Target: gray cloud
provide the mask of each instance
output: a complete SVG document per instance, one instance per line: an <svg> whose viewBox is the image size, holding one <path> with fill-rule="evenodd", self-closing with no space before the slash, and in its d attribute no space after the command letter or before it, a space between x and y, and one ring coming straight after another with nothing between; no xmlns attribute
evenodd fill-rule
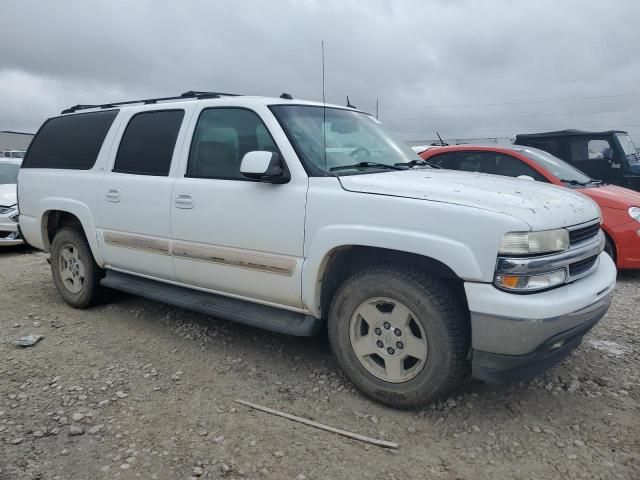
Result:
<svg viewBox="0 0 640 480"><path fill-rule="evenodd" d="M379 97L381 119L407 140L432 138L434 129L449 137L509 136L521 132L561 128L627 128L640 142L640 88L640 64L635 57L640 41L640 1L618 0L606 4L574 0L525 2L501 0L414 1L314 0L213 2L209 1L39 1L3 0L0 11L4 23L0 45L0 129L35 130L44 119L73 104L103 102L140 97L171 95L192 89L271 95L287 91L299 98L321 99L320 41L326 40L327 101L344 104L347 95L359 107L372 112ZM537 101L589 97L582 100Z"/></svg>

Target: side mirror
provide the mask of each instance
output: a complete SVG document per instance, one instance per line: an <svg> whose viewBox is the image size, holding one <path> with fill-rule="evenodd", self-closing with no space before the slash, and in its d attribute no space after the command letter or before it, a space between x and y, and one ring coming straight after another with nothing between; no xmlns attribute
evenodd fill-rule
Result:
<svg viewBox="0 0 640 480"><path fill-rule="evenodd" d="M245 154L241 162L240 171L243 176L250 179L266 183L271 183L278 184L287 183L290 179L290 174L284 167L283 163L278 153L267 151L250 151Z"/></svg>
<svg viewBox="0 0 640 480"><path fill-rule="evenodd" d="M528 175L520 175L516 178L530 180L530 181L534 181L536 180L532 177Z"/></svg>

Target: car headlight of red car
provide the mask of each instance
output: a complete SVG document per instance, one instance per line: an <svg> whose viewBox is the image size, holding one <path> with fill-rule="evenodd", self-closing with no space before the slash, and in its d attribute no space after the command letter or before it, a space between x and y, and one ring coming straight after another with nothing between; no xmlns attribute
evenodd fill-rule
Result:
<svg viewBox="0 0 640 480"><path fill-rule="evenodd" d="M639 221L640 221L640 207L630 207L628 211L629 214L634 220Z"/></svg>

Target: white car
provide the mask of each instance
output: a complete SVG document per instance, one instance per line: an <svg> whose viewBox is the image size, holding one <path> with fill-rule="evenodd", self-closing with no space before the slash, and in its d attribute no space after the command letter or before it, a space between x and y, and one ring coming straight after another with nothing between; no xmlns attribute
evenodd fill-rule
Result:
<svg viewBox="0 0 640 480"><path fill-rule="evenodd" d="M17 181L21 160L12 160L0 158L0 247L3 246L17 245L23 243L18 228L18 223L19 215L17 205Z"/></svg>
<svg viewBox="0 0 640 480"><path fill-rule="evenodd" d="M418 407L452 390L470 369L474 377L494 382L522 380L543 371L567 357L608 310L617 272L604 247L599 207L587 197L562 188L498 176L433 169L402 142L394 139L374 117L354 109L292 99L237 96L217 93L189 92L177 97L73 107L45 123L34 138L19 174L20 225L27 243L51 253L52 278L63 300L75 308L86 308L99 301L102 288L114 288L212 315L283 333L307 336L326 326L337 361L356 386L376 400L399 408Z"/></svg>

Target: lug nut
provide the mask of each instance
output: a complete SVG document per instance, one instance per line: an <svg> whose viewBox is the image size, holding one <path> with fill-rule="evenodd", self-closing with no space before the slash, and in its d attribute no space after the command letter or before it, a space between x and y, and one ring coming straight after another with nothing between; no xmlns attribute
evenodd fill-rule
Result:
<svg viewBox="0 0 640 480"><path fill-rule="evenodd" d="M384 345L382 341L378 340L376 343L376 345L380 348L382 348Z"/></svg>
<svg viewBox="0 0 640 480"><path fill-rule="evenodd" d="M389 347L388 349L387 347L387 352L391 355L392 355L396 352L395 351L393 348Z"/></svg>
<svg viewBox="0 0 640 480"><path fill-rule="evenodd" d="M401 330L398 328L397 327L394 331L394 334L397 336L401 336Z"/></svg>
<svg viewBox="0 0 640 480"><path fill-rule="evenodd" d="M376 335L381 335L382 332L380 328L377 328L374 330Z"/></svg>
<svg viewBox="0 0 640 480"><path fill-rule="evenodd" d="M400 341L396 343L397 348L399 349L403 349L404 347L404 346L403 342L400 342Z"/></svg>
<svg viewBox="0 0 640 480"><path fill-rule="evenodd" d="M385 321L383 325L386 330L389 330L391 327L390 323Z"/></svg>

